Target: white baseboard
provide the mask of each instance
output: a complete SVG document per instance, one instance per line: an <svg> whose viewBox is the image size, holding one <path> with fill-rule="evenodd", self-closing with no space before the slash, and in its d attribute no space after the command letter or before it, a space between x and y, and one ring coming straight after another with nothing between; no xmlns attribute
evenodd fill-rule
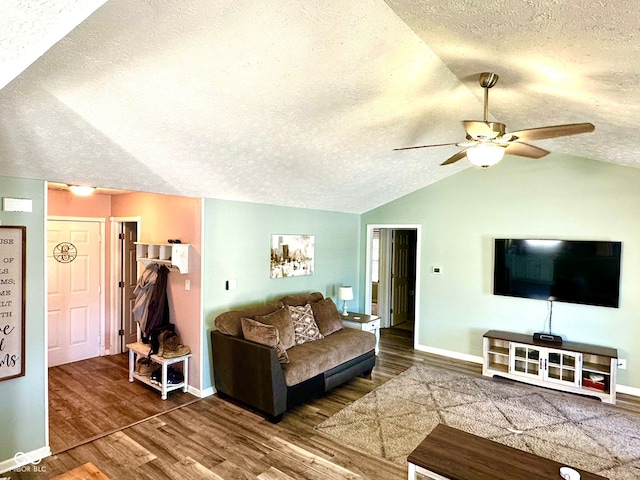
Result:
<svg viewBox="0 0 640 480"><path fill-rule="evenodd" d="M14 457L0 462L0 474L19 468L19 472L32 473L43 473L44 466L40 466L39 464L42 459L51 455L51 451L49 446L45 446L33 451L16 453Z"/></svg>
<svg viewBox="0 0 640 480"><path fill-rule="evenodd" d="M458 352L416 344L414 347L417 350L424 352L474 363L483 364L483 360L482 356L475 356ZM633 387L617 384L616 387L616 392L640 397L640 388Z"/></svg>
<svg viewBox="0 0 640 480"><path fill-rule="evenodd" d="M191 386L188 386L188 392L195 396L199 398L204 398L212 395L216 393L216 391L214 387L210 387L206 389L202 390L196 388Z"/></svg>
<svg viewBox="0 0 640 480"><path fill-rule="evenodd" d="M424 352L465 361L481 364L483 363L483 358L480 356L475 356L458 352L432 347L417 344L413 347L417 350Z"/></svg>
<svg viewBox="0 0 640 480"><path fill-rule="evenodd" d="M616 387L616 392L618 393L622 393L627 394L632 396L636 396L640 397L640 388L633 387L617 384Z"/></svg>

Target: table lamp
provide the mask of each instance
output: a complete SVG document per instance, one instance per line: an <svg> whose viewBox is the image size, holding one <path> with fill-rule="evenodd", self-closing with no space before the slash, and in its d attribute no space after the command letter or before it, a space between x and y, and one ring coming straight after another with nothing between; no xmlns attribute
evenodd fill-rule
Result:
<svg viewBox="0 0 640 480"><path fill-rule="evenodd" d="M342 316L348 316L347 307L347 300L353 300L353 288L350 286L345 286L343 287L339 287L338 298L343 301L343 309Z"/></svg>

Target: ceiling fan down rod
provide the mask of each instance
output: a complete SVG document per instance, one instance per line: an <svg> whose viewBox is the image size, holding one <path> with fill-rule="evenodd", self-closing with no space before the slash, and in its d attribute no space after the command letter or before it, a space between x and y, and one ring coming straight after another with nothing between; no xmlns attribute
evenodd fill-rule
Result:
<svg viewBox="0 0 640 480"><path fill-rule="evenodd" d="M488 122L488 95L489 89L493 87L497 83L499 76L492 72L482 72L479 77L479 82L480 86L484 89L484 122Z"/></svg>

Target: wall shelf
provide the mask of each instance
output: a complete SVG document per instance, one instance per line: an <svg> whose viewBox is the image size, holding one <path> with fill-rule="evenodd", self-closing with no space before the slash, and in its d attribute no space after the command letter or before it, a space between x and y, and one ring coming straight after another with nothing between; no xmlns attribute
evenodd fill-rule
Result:
<svg viewBox="0 0 640 480"><path fill-rule="evenodd" d="M136 260L142 263L146 268L151 264L164 265L182 274L189 273L189 244L149 243L139 242L135 242L136 248Z"/></svg>

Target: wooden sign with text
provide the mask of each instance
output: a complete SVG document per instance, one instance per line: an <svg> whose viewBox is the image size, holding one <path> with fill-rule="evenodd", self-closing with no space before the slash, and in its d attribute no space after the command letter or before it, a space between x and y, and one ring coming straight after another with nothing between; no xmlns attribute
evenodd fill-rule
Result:
<svg viewBox="0 0 640 480"><path fill-rule="evenodd" d="M26 286L25 277L26 253L26 226L0 226L0 381L25 375L25 290Z"/></svg>

